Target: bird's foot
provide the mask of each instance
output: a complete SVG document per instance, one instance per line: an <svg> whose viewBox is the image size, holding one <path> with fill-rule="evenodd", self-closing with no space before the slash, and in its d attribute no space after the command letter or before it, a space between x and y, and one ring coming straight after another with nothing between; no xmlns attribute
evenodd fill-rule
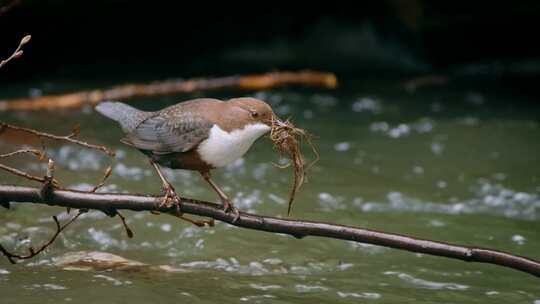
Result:
<svg viewBox="0 0 540 304"><path fill-rule="evenodd" d="M240 215L239 210L228 200L230 199L223 199L222 202L224 211L228 214L231 213L235 216L234 217L232 221L232 223L234 223L239 219Z"/></svg>
<svg viewBox="0 0 540 304"><path fill-rule="evenodd" d="M162 200L158 206L160 208L166 207L167 208L176 207L177 211L177 212L180 216L182 213L180 210L181 203L181 199L180 198L176 192L173 186L169 184L164 184L162 188L162 190L164 194Z"/></svg>

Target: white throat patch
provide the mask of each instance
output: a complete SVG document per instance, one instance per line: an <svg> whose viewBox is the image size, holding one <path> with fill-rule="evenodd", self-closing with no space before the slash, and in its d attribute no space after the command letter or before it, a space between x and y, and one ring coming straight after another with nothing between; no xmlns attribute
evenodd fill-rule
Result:
<svg viewBox="0 0 540 304"><path fill-rule="evenodd" d="M223 167L233 162L243 156L249 149L254 142L256 140L271 129L267 124L260 123L246 125L243 129L235 130L229 133L221 129L218 125L214 125L210 131L209 137L199 145L198 150L202 160L215 167Z"/></svg>

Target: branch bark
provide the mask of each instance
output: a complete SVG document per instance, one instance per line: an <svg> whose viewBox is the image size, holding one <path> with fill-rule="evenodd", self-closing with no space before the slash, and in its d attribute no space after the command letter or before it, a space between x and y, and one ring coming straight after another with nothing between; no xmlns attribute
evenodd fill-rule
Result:
<svg viewBox="0 0 540 304"><path fill-rule="evenodd" d="M22 98L0 102L0 111L12 111L49 110L77 108L87 105L94 105L105 100L123 100L132 98L175 94L231 88L242 90L263 90L292 84L333 88L337 87L337 80L335 74L308 70L296 72L278 72L254 75L237 76L203 79L174 80L162 81L145 84L129 84L117 86L108 89L83 91L59 95L54 95L31 98Z"/></svg>
<svg viewBox="0 0 540 304"><path fill-rule="evenodd" d="M297 238L302 238L306 236L316 236L346 240L370 244L466 261L493 264L502 266L525 272L540 278L540 262L527 258L500 251L482 248L469 247L422 239L396 234L387 233L355 227L325 223L268 217L241 212L238 220L233 223L235 215L225 213L220 206L212 203L182 197L182 204L181 211L184 213L208 217L239 227L275 233L289 234ZM0 185L0 204L7 207L11 203L31 203L52 205L80 209L89 209L100 210L107 213L118 210L147 211L155 211L177 215L177 208L158 207L161 197L157 196L107 193L92 193L52 189L45 200L41 197L39 188L4 185Z"/></svg>

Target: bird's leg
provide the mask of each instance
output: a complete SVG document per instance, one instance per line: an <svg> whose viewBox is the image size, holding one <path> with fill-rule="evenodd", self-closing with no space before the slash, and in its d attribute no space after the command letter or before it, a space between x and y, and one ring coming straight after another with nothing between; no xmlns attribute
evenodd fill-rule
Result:
<svg viewBox="0 0 540 304"><path fill-rule="evenodd" d="M236 216L233 220L234 223L238 219L240 215L238 209L232 204L227 196L211 178L211 175L209 171L201 171L200 173L202 176L208 183L218 195L222 203L225 212L231 212Z"/></svg>
<svg viewBox="0 0 540 304"><path fill-rule="evenodd" d="M180 197L176 193L174 187L167 181L162 172L158 164L151 159L150 158L150 162L162 182L162 189L164 193L164 197L162 202L160 203L159 207L164 207L162 206L169 207L176 206L179 214L181 214L180 210L180 206L181 202Z"/></svg>
<svg viewBox="0 0 540 304"><path fill-rule="evenodd" d="M159 177L162 182L162 188L164 192L164 196L163 200L158 207L169 207L176 206L176 212L175 216L179 218L195 225L199 227L210 226L214 226L214 222L213 219L209 220L195 220L188 217L184 216L180 209L181 201L180 197L176 193L174 188L166 179L161 171L159 165L150 159L151 164L157 173Z"/></svg>

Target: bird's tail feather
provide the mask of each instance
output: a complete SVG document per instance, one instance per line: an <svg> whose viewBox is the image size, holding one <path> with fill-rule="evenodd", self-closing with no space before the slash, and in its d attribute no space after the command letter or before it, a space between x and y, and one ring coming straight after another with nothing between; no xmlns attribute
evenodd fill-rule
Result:
<svg viewBox="0 0 540 304"><path fill-rule="evenodd" d="M107 117L118 122L121 126L124 132L128 133L134 130L143 120L147 118L149 113L134 108L124 103L107 101L108 102L103 102L97 105L95 108L98 112Z"/></svg>

